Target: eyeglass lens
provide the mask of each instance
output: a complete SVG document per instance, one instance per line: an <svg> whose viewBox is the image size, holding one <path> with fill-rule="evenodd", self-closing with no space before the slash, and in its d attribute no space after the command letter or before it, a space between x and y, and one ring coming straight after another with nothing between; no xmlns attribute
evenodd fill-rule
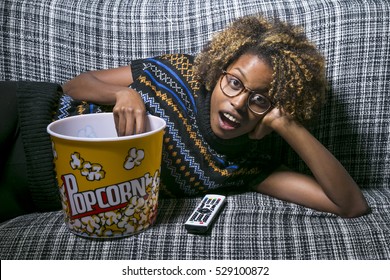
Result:
<svg viewBox="0 0 390 280"><path fill-rule="evenodd" d="M231 74L225 72L220 84L221 89L226 96L232 97L236 96L243 92L246 89L240 79ZM252 91L248 99L248 106L253 112L261 114L265 112L270 109L271 105L270 101L263 95Z"/></svg>

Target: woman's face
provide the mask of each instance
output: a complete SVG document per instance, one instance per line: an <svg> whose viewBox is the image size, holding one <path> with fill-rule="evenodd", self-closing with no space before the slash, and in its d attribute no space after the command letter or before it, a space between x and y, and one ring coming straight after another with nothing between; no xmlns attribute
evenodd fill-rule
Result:
<svg viewBox="0 0 390 280"><path fill-rule="evenodd" d="M229 97L223 93L220 87L220 82L221 76L212 93L211 100L210 121L213 132L219 137L223 139L231 139L248 133L252 131L263 117L252 113L247 106L247 101L250 93L245 91L238 95L233 97ZM225 70L239 79L245 87L255 91L265 92L269 89L272 78L272 69L261 59L258 56L250 54L243 54Z"/></svg>

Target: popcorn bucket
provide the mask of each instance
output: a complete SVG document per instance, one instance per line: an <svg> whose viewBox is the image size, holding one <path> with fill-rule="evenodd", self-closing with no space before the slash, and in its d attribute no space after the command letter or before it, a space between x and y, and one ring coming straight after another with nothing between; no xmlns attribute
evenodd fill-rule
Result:
<svg viewBox="0 0 390 280"><path fill-rule="evenodd" d="M139 233L152 225L156 218L159 192L163 134L166 124L163 119L149 115L148 119L147 132L131 136L117 137L113 114L109 113L92 114L75 116L55 121L48 126L47 130L51 137L55 168L65 216L65 222L70 231L77 235L94 238L110 238L121 237Z"/></svg>

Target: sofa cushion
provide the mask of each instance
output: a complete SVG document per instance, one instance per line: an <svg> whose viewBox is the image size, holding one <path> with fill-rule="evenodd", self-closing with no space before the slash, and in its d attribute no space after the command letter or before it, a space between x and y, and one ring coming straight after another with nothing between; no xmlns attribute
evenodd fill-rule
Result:
<svg viewBox="0 0 390 280"><path fill-rule="evenodd" d="M73 234L65 227L62 211L21 216L0 225L0 235L3 239L0 243L0 256L1 260L10 259L154 259L250 259L254 260L263 259L332 259L388 259L390 255L390 248L388 244L390 237L390 225L388 221L390 189L372 189L363 191L372 207L372 213L363 217L351 219L344 219L331 214L322 213L255 193L236 194L228 197L226 205L210 232L205 235L188 234L184 227L185 221L199 202L200 198L174 199L161 199L159 205L159 212L156 223L144 232L125 238L102 241L82 238Z"/></svg>

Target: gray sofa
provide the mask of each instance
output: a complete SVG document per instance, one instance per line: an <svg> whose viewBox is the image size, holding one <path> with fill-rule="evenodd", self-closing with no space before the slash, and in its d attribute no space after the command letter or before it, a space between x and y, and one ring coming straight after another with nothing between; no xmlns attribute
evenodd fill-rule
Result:
<svg viewBox="0 0 390 280"><path fill-rule="evenodd" d="M125 238L105 241L93 240L78 237L69 232L64 223L62 211L49 211L26 214L0 224L0 259L7 259L332 259L390 259L390 253L390 97L390 5L388 0L222 0L215 1L201 0L132 1L64 0L2 0L0 4L0 80L21 80L49 82L59 84L86 70L105 68L128 64L134 59L168 53L197 53L213 34L239 16L260 13L270 17L274 16L302 25L311 39L316 43L327 59L327 74L329 81L328 100L320 115L319 121L312 129L313 134L336 155L359 184L372 210L370 214L358 218L344 219L331 214L319 212L256 193L236 193L228 195L227 204L211 231L205 235L187 234L183 224L201 198L160 199L157 221L151 228L139 234ZM264 142L264 149L270 150L290 166L303 172L308 172L307 168L277 135L272 135Z"/></svg>

